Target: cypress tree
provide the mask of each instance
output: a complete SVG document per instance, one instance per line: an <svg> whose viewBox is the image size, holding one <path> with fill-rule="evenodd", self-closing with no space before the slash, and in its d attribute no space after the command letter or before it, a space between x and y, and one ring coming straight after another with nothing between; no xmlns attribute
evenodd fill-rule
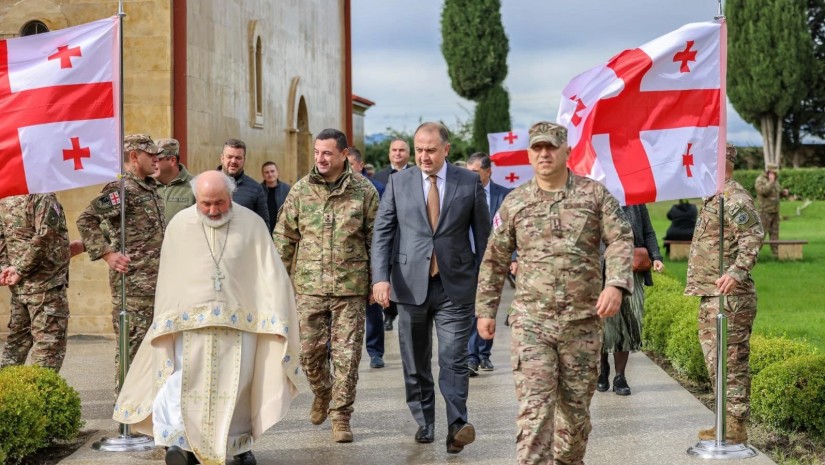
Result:
<svg viewBox="0 0 825 465"><path fill-rule="evenodd" d="M499 0L445 0L441 18L442 44L441 49L447 63L452 87L460 97L477 102L476 113L473 125L473 140L477 150L487 147L486 135L488 131L499 132L509 130L509 97L501 85L507 74L507 55L510 47L501 20Z"/></svg>
<svg viewBox="0 0 825 465"><path fill-rule="evenodd" d="M729 36L728 95L737 112L747 121L762 131L765 162L780 165L784 118L800 105L806 94L813 58L812 40L807 21L807 8L804 2L797 0L727 0L725 10L728 22Z"/></svg>

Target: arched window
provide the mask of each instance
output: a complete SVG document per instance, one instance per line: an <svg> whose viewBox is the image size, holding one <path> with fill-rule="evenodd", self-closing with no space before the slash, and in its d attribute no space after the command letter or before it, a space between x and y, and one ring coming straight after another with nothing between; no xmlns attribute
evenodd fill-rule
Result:
<svg viewBox="0 0 825 465"><path fill-rule="evenodd" d="M262 72L262 47L260 35L256 40L255 53L255 102L256 114L262 115L263 111L262 80L263 75Z"/></svg>
<svg viewBox="0 0 825 465"><path fill-rule="evenodd" d="M20 31L20 36L28 36L42 33L49 32L48 28L42 21L34 20L30 21L23 26Z"/></svg>

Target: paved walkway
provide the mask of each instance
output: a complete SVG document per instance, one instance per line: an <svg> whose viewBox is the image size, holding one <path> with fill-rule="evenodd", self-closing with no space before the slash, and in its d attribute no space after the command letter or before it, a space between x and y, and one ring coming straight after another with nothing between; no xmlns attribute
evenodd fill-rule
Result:
<svg viewBox="0 0 825 465"><path fill-rule="evenodd" d="M321 463L338 465L451 464L511 464L515 462L515 418L517 410L509 364L509 331L502 325L492 354L496 369L472 379L468 406L471 421L477 429L477 441L458 455L448 455L445 450L444 403L438 394L436 443L422 446L412 441L416 428L405 403L397 333L387 334L385 369L370 369L366 352L362 360L355 411L352 421L355 442L350 444L332 443L330 423L313 427L307 418L313 396L302 378L300 392L286 419L267 432L253 448L259 464L307 465ZM587 465L673 465L706 463L701 459L690 457L684 451L696 442L696 430L713 422L714 414L642 354L631 355L628 374L634 395L620 398L612 393L596 393L592 406L593 428L586 458ZM162 451L138 453L107 453L91 450L91 443L102 435L116 436L117 424L112 420L114 339L74 337L70 339L66 361L61 372L81 394L86 428L98 431L89 443L60 463L68 465L117 464L163 465ZM737 461L749 465L765 465L775 463L761 453L757 458Z"/></svg>

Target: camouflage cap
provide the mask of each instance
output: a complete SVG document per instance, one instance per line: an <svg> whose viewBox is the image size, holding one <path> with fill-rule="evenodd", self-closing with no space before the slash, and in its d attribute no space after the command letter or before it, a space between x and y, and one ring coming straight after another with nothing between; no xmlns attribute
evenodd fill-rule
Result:
<svg viewBox="0 0 825 465"><path fill-rule="evenodd" d="M179 141L175 139L170 138L166 139L160 139L156 141L156 144L162 151L158 154L159 158L163 158L171 156L178 156L180 148Z"/></svg>
<svg viewBox="0 0 825 465"><path fill-rule="evenodd" d="M737 150L735 146L731 143L729 141L726 145L726 149L725 156L728 161L732 163L736 163L737 154Z"/></svg>
<svg viewBox="0 0 825 465"><path fill-rule="evenodd" d="M770 163L766 165L766 171L778 171L778 165L776 164Z"/></svg>
<svg viewBox="0 0 825 465"><path fill-rule="evenodd" d="M535 123L529 130L529 145L532 147L535 143L545 142L549 143L555 147L559 147L567 142L567 131L565 127L557 124L545 121Z"/></svg>
<svg viewBox="0 0 825 465"><path fill-rule="evenodd" d="M149 135L143 134L132 134L134 135L129 135L124 138L124 152L135 150L143 151L150 154L159 154L162 150L157 147Z"/></svg>

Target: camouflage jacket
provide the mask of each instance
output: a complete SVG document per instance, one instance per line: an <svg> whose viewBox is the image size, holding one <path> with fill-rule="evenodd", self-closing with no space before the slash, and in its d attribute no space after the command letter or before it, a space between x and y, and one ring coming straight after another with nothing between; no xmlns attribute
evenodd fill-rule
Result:
<svg viewBox="0 0 825 465"><path fill-rule="evenodd" d="M175 214L184 209L195 204L195 197L189 182L194 178L187 170L184 165L179 164L180 172L178 176L166 185L158 183L157 191L164 202L164 213L166 225L170 221Z"/></svg>
<svg viewBox="0 0 825 465"><path fill-rule="evenodd" d="M129 172L124 176L125 186L125 196L126 236L125 253L131 259L126 276L127 296L154 296L165 225L163 202L156 189L157 182L150 176L141 181ZM98 260L107 253L120 251L120 209L121 203L119 182L113 182L106 185L101 192L79 216L77 220L77 226L87 252L92 260ZM113 296L120 294L120 274L110 269L110 285ZM104 222L109 227L109 241L105 237L101 226Z"/></svg>
<svg viewBox="0 0 825 465"><path fill-rule="evenodd" d="M64 211L54 193L11 196L0 200L0 268L13 265L21 276L21 281L10 289L17 294L32 294L44 292L50 289L68 284L68 271L70 259L69 240Z"/></svg>
<svg viewBox="0 0 825 465"><path fill-rule="evenodd" d="M585 319L596 315L596 303L603 284L600 260L600 243L605 243L605 285L619 287L629 293L633 290L632 278L633 236L617 200L601 185L594 181L570 174L564 190L557 192L545 192L534 179L510 192L493 219L493 229L486 252L482 260L476 299L476 313L478 317L495 318L502 290L513 252L517 250L519 264L515 295L512 306L514 313L521 312L566 321Z"/></svg>
<svg viewBox="0 0 825 465"><path fill-rule="evenodd" d="M736 181L730 179L725 182L723 194L725 204L723 249L725 273L731 275L740 284L732 291L733 295L750 294L756 292L750 273L756 262L764 237L764 231L752 199L748 192ZM714 282L720 277L719 266L720 229L718 205L718 195L706 199L698 217L692 241L688 265L686 295L703 296L719 296L719 291Z"/></svg>
<svg viewBox="0 0 825 465"><path fill-rule="evenodd" d="M761 173L757 178L755 182L755 189L758 197L759 211L762 213L770 214L779 212L781 186L780 188L778 180L770 181L765 173Z"/></svg>
<svg viewBox="0 0 825 465"><path fill-rule="evenodd" d="M286 267L290 272L297 293L307 295L349 296L368 295L370 290L369 285L370 249L378 203L378 194L370 181L362 177L353 175L347 163L343 175L332 185L328 185L316 169L293 185L285 200L272 237Z"/></svg>

